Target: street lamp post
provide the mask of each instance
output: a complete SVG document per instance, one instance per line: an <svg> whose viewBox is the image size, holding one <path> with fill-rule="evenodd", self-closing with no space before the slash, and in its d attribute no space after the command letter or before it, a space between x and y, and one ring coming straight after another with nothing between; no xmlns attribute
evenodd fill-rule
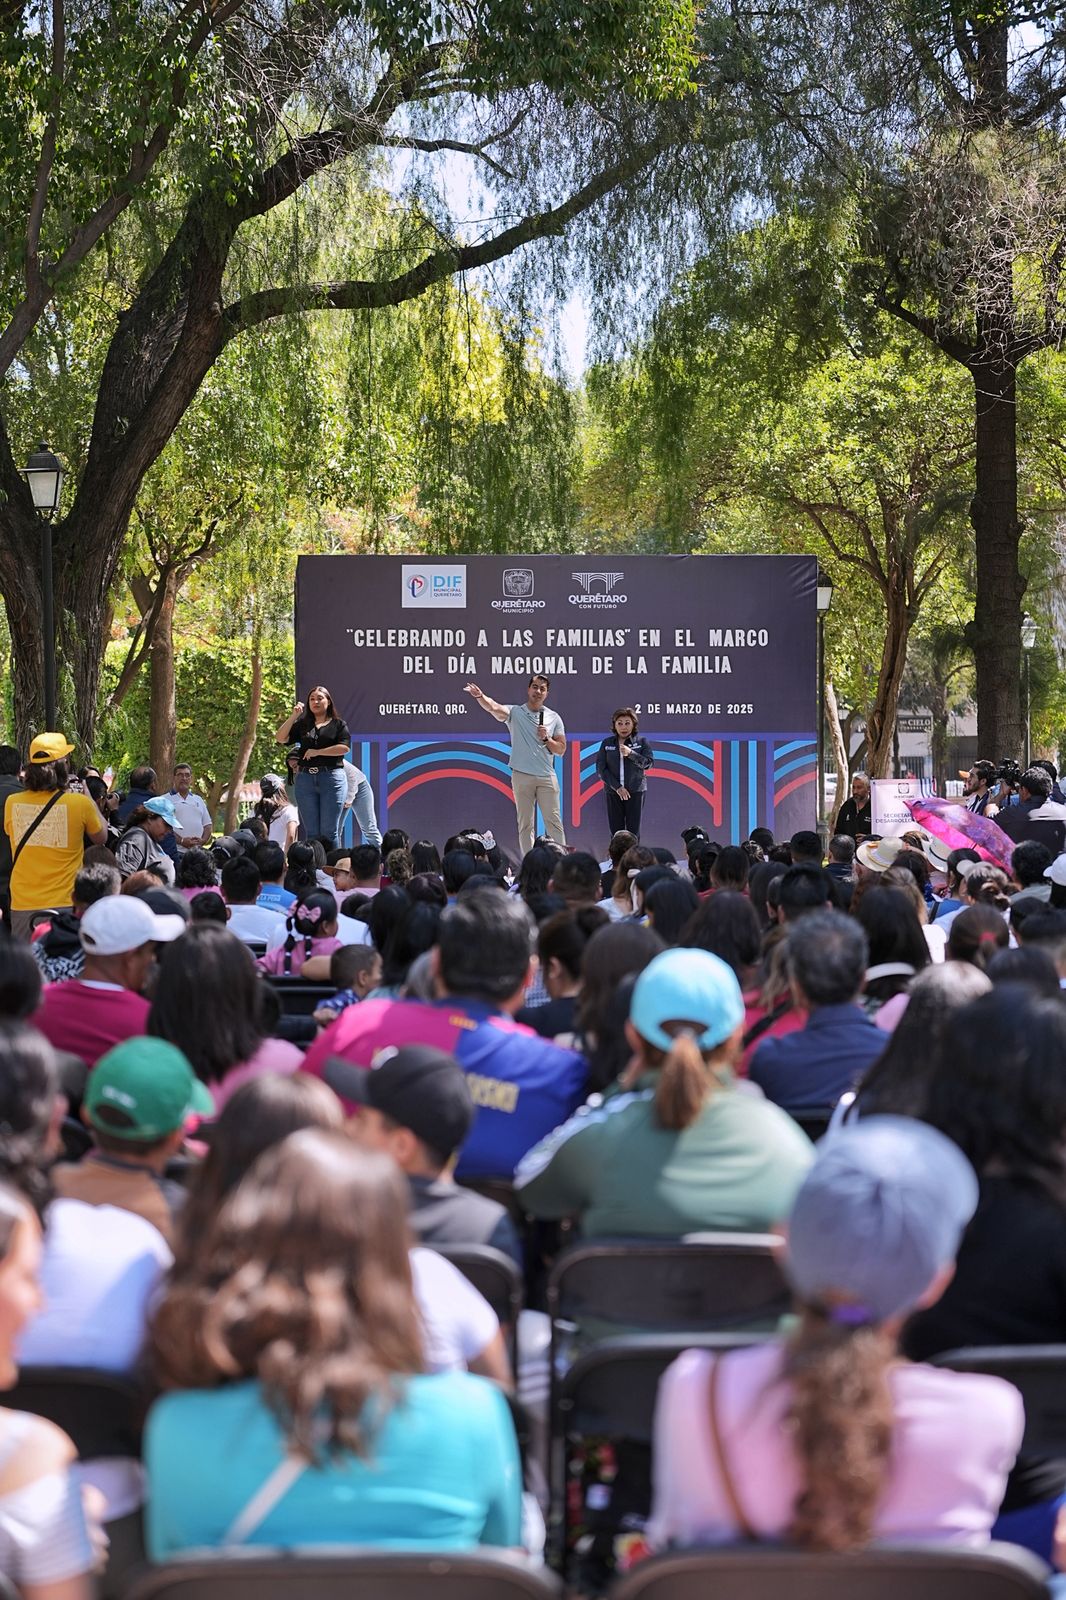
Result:
<svg viewBox="0 0 1066 1600"><path fill-rule="evenodd" d="M817 735L817 814L819 830L824 839L826 824L824 776L825 688L824 624L832 602L833 586L830 576L819 566L817 574L816 598L818 631L817 638L818 706Z"/></svg>
<svg viewBox="0 0 1066 1600"><path fill-rule="evenodd" d="M46 731L56 731L56 667L51 519L58 507L62 490L64 474L62 463L43 440L20 471L28 484L34 507L40 520L42 613L45 719Z"/></svg>
<svg viewBox="0 0 1066 1600"><path fill-rule="evenodd" d="M1021 629L1021 640L1025 664L1025 689L1026 711L1025 742L1025 768L1029 768L1031 757L1031 700L1030 677L1030 657L1037 638L1037 626L1030 614L1026 612L1023 617Z"/></svg>

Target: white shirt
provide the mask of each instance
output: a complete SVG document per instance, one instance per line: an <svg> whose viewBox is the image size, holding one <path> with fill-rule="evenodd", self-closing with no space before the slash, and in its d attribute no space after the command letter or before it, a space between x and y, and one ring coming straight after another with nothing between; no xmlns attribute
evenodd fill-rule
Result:
<svg viewBox="0 0 1066 1600"><path fill-rule="evenodd" d="M202 797L190 791L183 799L176 790L172 790L169 796L179 823L178 838L194 838L199 842L205 829L212 825L212 818Z"/></svg>
<svg viewBox="0 0 1066 1600"><path fill-rule="evenodd" d="M299 815L297 807L291 803L287 803L277 810L268 827L268 836L270 840L278 844L283 850L287 847L289 826L292 823L298 823Z"/></svg>
<svg viewBox="0 0 1066 1600"><path fill-rule="evenodd" d="M285 918L283 912L254 904L242 904L230 905L227 901L229 912L228 929L244 942L263 943L271 938L279 926L284 927Z"/></svg>
<svg viewBox="0 0 1066 1600"><path fill-rule="evenodd" d="M40 1278L45 1304L24 1330L17 1347L18 1364L94 1367L117 1373L133 1372L141 1356L150 1308L165 1272L172 1266L172 1252L158 1230L141 1216L118 1207L62 1198L53 1201L47 1210ZM76 1467L76 1477L99 1488L108 1502L107 1520L129 1513L143 1498L140 1464L115 1458L104 1458Z"/></svg>
<svg viewBox="0 0 1066 1600"><path fill-rule="evenodd" d="M338 914L338 924L336 936L341 944L350 945L369 944L371 940L370 930L366 923ZM286 917L282 913L278 918L279 926L270 933L267 942L267 953L284 945L287 936Z"/></svg>
<svg viewBox="0 0 1066 1600"><path fill-rule="evenodd" d="M52 1202L47 1213L40 1278L46 1304L24 1329L18 1345L19 1364L94 1367L120 1373L130 1372L138 1362L144 1339L149 1303L165 1270L172 1264L172 1253L159 1231L139 1215L112 1205L97 1206L62 1197Z"/></svg>
<svg viewBox="0 0 1066 1600"><path fill-rule="evenodd" d="M346 804L352 805L361 784L366 781L364 773L351 761L345 759L342 764L347 785Z"/></svg>
<svg viewBox="0 0 1066 1600"><path fill-rule="evenodd" d="M432 1372L465 1370L468 1363L482 1353L499 1330L499 1320L489 1304L452 1262L430 1248L416 1247L409 1251L414 1291L423 1325L426 1366Z"/></svg>

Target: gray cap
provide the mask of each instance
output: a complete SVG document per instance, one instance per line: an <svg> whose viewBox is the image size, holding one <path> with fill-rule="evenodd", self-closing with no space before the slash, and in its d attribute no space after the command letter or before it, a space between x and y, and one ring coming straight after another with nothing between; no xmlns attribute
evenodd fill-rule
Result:
<svg viewBox="0 0 1066 1600"><path fill-rule="evenodd" d="M954 1261L963 1231L977 1208L978 1182L970 1163L947 1137L926 1124L904 1117L875 1115L832 1133L819 1144L814 1162L800 1190L790 1218L786 1270L796 1292L804 1301L816 1304L828 1297L843 1296L842 1319L879 1323L914 1307L940 1270Z"/></svg>

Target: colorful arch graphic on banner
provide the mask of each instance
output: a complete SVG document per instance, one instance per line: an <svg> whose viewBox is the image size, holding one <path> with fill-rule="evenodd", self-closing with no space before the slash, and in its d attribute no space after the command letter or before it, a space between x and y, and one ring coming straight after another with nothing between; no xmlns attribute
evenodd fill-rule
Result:
<svg viewBox="0 0 1066 1600"><path fill-rule="evenodd" d="M814 784L817 780L817 741L813 739L800 739L774 745L773 766L774 782L773 799L775 808L788 796L808 784Z"/></svg>

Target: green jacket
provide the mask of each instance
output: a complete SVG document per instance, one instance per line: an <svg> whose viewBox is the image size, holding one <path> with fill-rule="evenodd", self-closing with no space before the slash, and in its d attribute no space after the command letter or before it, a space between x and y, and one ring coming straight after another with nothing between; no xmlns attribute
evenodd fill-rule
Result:
<svg viewBox="0 0 1066 1600"><path fill-rule="evenodd" d="M694 1123L680 1132L659 1127L654 1108L656 1073L646 1073L630 1091L618 1092L595 1107L584 1107L524 1156L515 1173L515 1187L523 1207L534 1216L552 1218L580 1215L584 1237L636 1236L675 1237L697 1231L763 1231L786 1218L814 1154L808 1137L784 1111L762 1097L732 1085L715 1088Z"/></svg>

